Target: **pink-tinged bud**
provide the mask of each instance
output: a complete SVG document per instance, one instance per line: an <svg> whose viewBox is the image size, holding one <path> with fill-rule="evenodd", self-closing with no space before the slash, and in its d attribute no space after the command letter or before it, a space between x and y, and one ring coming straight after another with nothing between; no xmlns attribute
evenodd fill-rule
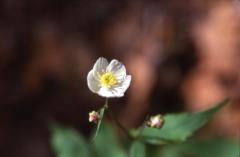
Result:
<svg viewBox="0 0 240 157"><path fill-rule="evenodd" d="M99 113L95 111L93 111L89 113L89 122L91 122L98 123L98 122L100 118L100 117Z"/></svg>
<svg viewBox="0 0 240 157"><path fill-rule="evenodd" d="M161 128L162 127L164 123L164 119L163 119L162 115L159 114L155 116L151 116L149 121L147 121L147 125L150 127L155 128Z"/></svg>

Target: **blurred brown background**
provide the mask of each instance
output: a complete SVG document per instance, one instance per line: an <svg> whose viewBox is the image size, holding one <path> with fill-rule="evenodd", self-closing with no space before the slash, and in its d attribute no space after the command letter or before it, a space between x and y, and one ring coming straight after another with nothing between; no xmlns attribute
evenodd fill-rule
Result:
<svg viewBox="0 0 240 157"><path fill-rule="evenodd" d="M231 1L217 0L160 0L156 1L132 0L113 1L109 0L57 0L53 1L45 0L1 0L0 5L0 109L0 157L50 157L54 156L49 145L49 132L48 127L50 123L55 121L80 129L87 137L93 125L88 123L88 112L98 109L104 103L104 99L94 94L87 88L86 79L87 73L92 67L96 59L101 56L111 59L115 58L123 62L126 66L129 74L133 76L132 83L124 98L110 100L110 106L121 121L127 127L134 127L141 123L148 114L187 111L198 111L206 108L227 97L232 97L232 105L225 108L217 117L214 124L206 128L215 134L228 137L237 137L240 126L240 84L239 80L240 72L240 43L240 1L236 0Z"/></svg>

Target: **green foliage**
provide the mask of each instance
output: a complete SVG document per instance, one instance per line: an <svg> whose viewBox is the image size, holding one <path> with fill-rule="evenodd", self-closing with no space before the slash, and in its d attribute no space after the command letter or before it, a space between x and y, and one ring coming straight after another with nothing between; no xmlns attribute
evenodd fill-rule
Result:
<svg viewBox="0 0 240 157"><path fill-rule="evenodd" d="M160 129L149 128L147 127L130 132L133 139L130 143L126 143L126 145L130 145L130 149L125 150L122 146L113 128L108 124L103 122L100 129L97 129L97 135L95 139L87 141L76 131L74 129L56 125L51 126L52 136L51 143L54 151L57 157L146 157L154 157L158 156L165 157L184 157L188 156L195 157L234 157L238 155L239 146L231 141L225 140L197 141L193 141L183 142L206 123L213 115L221 109L224 105L228 103L228 99L208 110L194 113L170 114L164 116L165 122L164 126ZM144 145L146 144L155 144L159 145L166 144L165 146L159 147L152 145ZM101 115L103 115L105 109L103 109ZM175 143L180 142L182 143Z"/></svg>
<svg viewBox="0 0 240 157"><path fill-rule="evenodd" d="M130 152L130 157L145 157L145 152L146 154L145 148L145 144L142 143L138 141L134 141L131 145Z"/></svg>
<svg viewBox="0 0 240 157"><path fill-rule="evenodd" d="M162 148L155 156L168 157L184 157L188 156L195 157L238 157L240 154L240 146L235 142L230 140L224 139L211 139L211 140L191 141L186 142L177 144L167 145Z"/></svg>
<svg viewBox="0 0 240 157"><path fill-rule="evenodd" d="M56 125L55 124L52 128L52 136L51 143L54 151L57 156L58 157L90 157L94 156L95 157L127 157L126 153L123 149L118 142L117 136L114 133L113 128L109 125L102 123L100 131L99 129L98 135L95 139L94 141L86 142L82 136L75 131L77 130Z"/></svg>
<svg viewBox="0 0 240 157"><path fill-rule="evenodd" d="M54 125L50 128L52 128L52 136L51 143L55 153L56 153L57 157L90 157L89 151L88 149L88 145L82 136L79 134L73 129L64 127L58 125Z"/></svg>
<svg viewBox="0 0 240 157"><path fill-rule="evenodd" d="M93 148L95 152L95 153L94 157L125 157L127 156L126 153L121 146L120 147L119 141L112 127L111 126L106 124L107 123L102 123L101 128L98 133L98 135L92 143Z"/></svg>
<svg viewBox="0 0 240 157"><path fill-rule="evenodd" d="M164 144L172 142L180 142L184 141L188 138L193 135L193 133L203 126L206 122L208 122L211 117L217 112L225 105L229 102L229 100L225 100L218 104L214 107L208 110L200 112L192 113L173 114L169 114L165 116L164 117L165 123L161 129L152 128L146 127L144 129L141 133L138 131L133 132L133 136L140 136L143 141L150 144Z"/></svg>

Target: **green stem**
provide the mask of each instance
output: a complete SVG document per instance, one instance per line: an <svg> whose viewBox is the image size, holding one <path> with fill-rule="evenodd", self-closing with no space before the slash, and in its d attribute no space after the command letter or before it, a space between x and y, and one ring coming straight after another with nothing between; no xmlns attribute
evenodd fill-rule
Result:
<svg viewBox="0 0 240 157"><path fill-rule="evenodd" d="M143 132L146 125L147 120L149 119L149 115L147 115L145 119L143 124L141 125L139 129L140 129L138 136L135 138L140 139L141 137Z"/></svg>
<svg viewBox="0 0 240 157"><path fill-rule="evenodd" d="M107 97L104 105L99 111L100 117L100 118L98 122L96 130L94 135L92 139L93 142L97 136L100 129L101 124L104 117L105 110L108 109L108 99Z"/></svg>
<svg viewBox="0 0 240 157"><path fill-rule="evenodd" d="M104 105L99 111L100 117L98 124L97 123L97 127L95 133L92 139L94 141L97 136L100 129L101 124L104 117L105 110L108 111L107 113L110 118L114 120L120 129L122 129L122 131L126 134L129 139L133 139L133 138L128 131L119 121L110 111L109 107L108 106L108 99L107 97Z"/></svg>
<svg viewBox="0 0 240 157"><path fill-rule="evenodd" d="M107 113L111 119L113 119L121 130L126 134L129 139L132 139L132 137L129 133L128 131L120 122L110 111L110 108Z"/></svg>
<svg viewBox="0 0 240 157"><path fill-rule="evenodd" d="M106 98L104 106L105 109L108 109L108 98Z"/></svg>

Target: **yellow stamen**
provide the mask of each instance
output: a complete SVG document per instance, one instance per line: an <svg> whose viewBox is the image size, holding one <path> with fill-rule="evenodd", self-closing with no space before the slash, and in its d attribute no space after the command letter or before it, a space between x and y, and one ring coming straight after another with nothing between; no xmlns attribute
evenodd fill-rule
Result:
<svg viewBox="0 0 240 157"><path fill-rule="evenodd" d="M100 80L100 82L103 87L110 88L117 84L118 84L118 80L117 80L115 75L111 72L107 72L99 76Z"/></svg>

